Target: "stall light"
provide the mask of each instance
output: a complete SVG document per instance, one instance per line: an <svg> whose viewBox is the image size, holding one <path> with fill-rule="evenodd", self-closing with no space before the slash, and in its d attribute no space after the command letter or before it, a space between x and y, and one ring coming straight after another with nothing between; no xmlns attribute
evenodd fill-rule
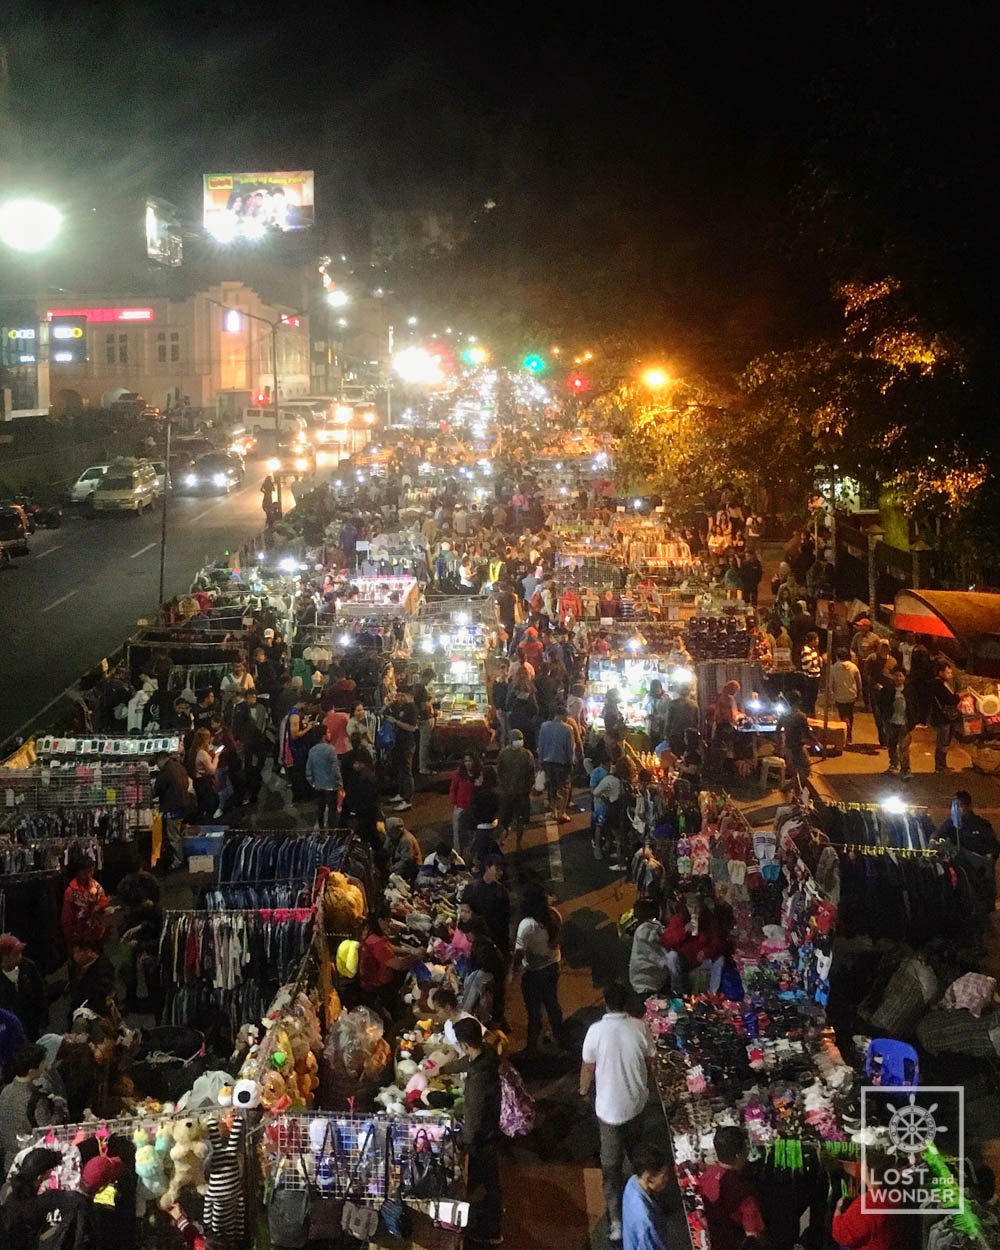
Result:
<svg viewBox="0 0 1000 1250"><path fill-rule="evenodd" d="M347 633L342 633L338 639L338 643L341 647L348 648L351 644L351 635Z"/></svg>
<svg viewBox="0 0 1000 1250"><path fill-rule="evenodd" d="M754 711L758 711L762 710L764 705L759 698L752 698L747 703L748 710Z"/></svg>
<svg viewBox="0 0 1000 1250"><path fill-rule="evenodd" d="M280 459L272 458L267 461L266 466L267 470L272 473L280 471L281 467L282 467Z"/></svg>
<svg viewBox="0 0 1000 1250"><path fill-rule="evenodd" d="M642 649L643 643L638 639L633 638L628 640L626 644L627 649L635 653Z"/></svg>
<svg viewBox="0 0 1000 1250"><path fill-rule="evenodd" d="M451 644L451 639L450 635L444 634L438 638L438 645L443 649L447 649Z"/></svg>
<svg viewBox="0 0 1000 1250"><path fill-rule="evenodd" d="M902 814L906 812L908 805L899 795L889 795L879 803L883 810L891 814Z"/></svg>
<svg viewBox="0 0 1000 1250"><path fill-rule="evenodd" d="M637 498L633 501L633 505L636 510L640 510L642 506L642 500Z"/></svg>
<svg viewBox="0 0 1000 1250"><path fill-rule="evenodd" d="M343 481L340 479L335 479L334 485L339 488L343 488Z"/></svg>
<svg viewBox="0 0 1000 1250"><path fill-rule="evenodd" d="M298 458L294 463L297 471L304 472L308 469L308 460L304 458Z"/></svg>
<svg viewBox="0 0 1000 1250"><path fill-rule="evenodd" d="M565 486L560 487L560 494L565 496L569 494L569 489Z"/></svg>
<svg viewBox="0 0 1000 1250"><path fill-rule="evenodd" d="M469 614L465 612L460 612L455 615L455 622L461 626L465 626L469 624L470 620Z"/></svg>
<svg viewBox="0 0 1000 1250"><path fill-rule="evenodd" d="M686 668L678 668L673 671L672 678L679 685L690 684L693 680L693 674L691 670Z"/></svg>
<svg viewBox="0 0 1000 1250"><path fill-rule="evenodd" d="M295 572L299 567L298 561L292 557L284 557L279 563L279 567L284 571L290 573Z"/></svg>
<svg viewBox="0 0 1000 1250"><path fill-rule="evenodd" d="M433 654L435 648L433 638L425 638L421 643L421 649L424 654Z"/></svg>

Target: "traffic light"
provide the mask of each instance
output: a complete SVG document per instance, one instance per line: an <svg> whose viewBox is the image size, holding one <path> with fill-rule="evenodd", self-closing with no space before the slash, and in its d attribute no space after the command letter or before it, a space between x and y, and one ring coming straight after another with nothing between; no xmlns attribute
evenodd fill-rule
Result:
<svg viewBox="0 0 1000 1250"><path fill-rule="evenodd" d="M522 367L533 374L539 374L545 371L546 365L544 358L537 354L532 353L525 356L522 362Z"/></svg>
<svg viewBox="0 0 1000 1250"><path fill-rule="evenodd" d="M567 388L573 393L578 394L583 393L590 389L590 381L586 376L579 373L573 373L567 379Z"/></svg>

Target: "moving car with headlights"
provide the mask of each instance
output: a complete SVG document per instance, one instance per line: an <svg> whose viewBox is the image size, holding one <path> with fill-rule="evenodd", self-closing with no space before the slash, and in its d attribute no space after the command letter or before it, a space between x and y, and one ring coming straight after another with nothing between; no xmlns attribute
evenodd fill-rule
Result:
<svg viewBox="0 0 1000 1250"><path fill-rule="evenodd" d="M98 483L108 471L108 464L97 464L84 470L70 489L69 500L70 504L84 504L89 503Z"/></svg>
<svg viewBox="0 0 1000 1250"><path fill-rule="evenodd" d="M157 485L156 471L150 461L142 459L122 458L112 462L96 487L91 500L91 507L95 513L110 512L131 512L138 517L146 509L155 505L161 493Z"/></svg>
<svg viewBox="0 0 1000 1250"><path fill-rule="evenodd" d="M233 489L241 485L245 476L245 471L239 459L225 453L214 452L197 457L192 467L182 474L179 484L181 489L188 492L228 493Z"/></svg>

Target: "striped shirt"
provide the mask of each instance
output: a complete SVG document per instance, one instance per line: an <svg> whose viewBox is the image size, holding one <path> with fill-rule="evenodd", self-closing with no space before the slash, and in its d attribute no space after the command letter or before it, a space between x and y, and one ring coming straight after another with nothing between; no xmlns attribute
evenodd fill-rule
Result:
<svg viewBox="0 0 1000 1250"><path fill-rule="evenodd" d="M800 662L800 669L805 676L812 678L820 678L822 667L820 653L813 647L807 644L802 647Z"/></svg>

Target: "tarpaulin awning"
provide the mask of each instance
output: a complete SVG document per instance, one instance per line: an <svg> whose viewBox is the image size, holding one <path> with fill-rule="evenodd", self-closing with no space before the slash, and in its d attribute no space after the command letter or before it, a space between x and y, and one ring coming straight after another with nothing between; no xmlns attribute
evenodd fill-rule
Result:
<svg viewBox="0 0 1000 1250"><path fill-rule="evenodd" d="M989 636L1000 636L1000 594L950 591L920 591L907 589L896 593L893 624L896 631L908 631L940 638L967 638Z"/></svg>

